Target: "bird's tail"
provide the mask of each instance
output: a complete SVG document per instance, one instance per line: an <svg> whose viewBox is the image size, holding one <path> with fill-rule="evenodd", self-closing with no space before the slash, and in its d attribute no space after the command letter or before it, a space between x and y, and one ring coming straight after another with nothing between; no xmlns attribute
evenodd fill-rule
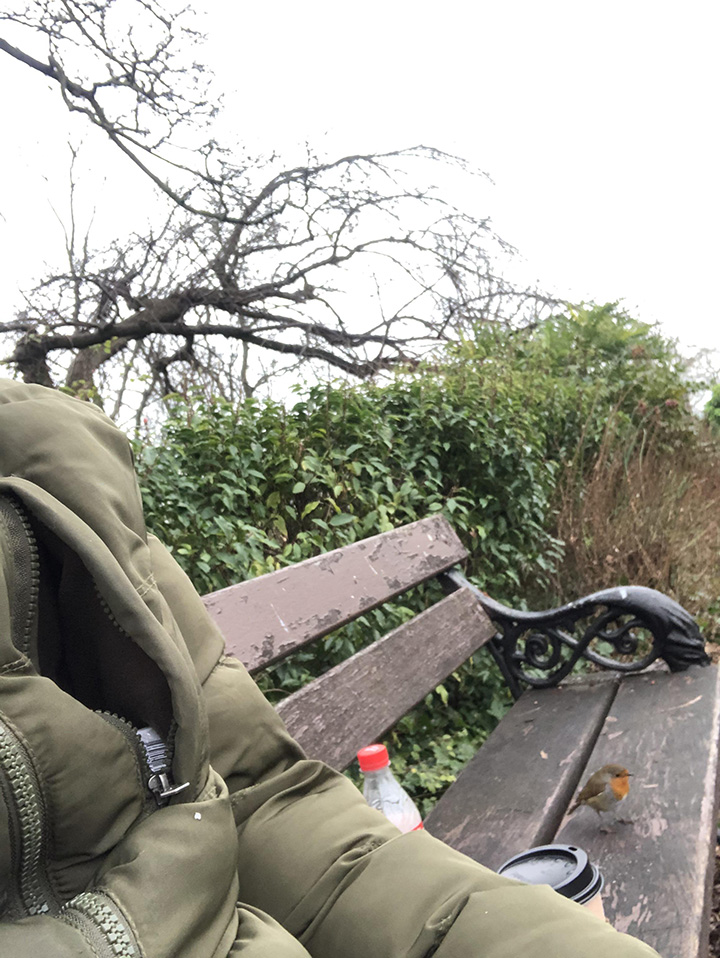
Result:
<svg viewBox="0 0 720 958"><path fill-rule="evenodd" d="M577 800L574 805L568 810L568 815L572 814L580 805L581 803Z"/></svg>

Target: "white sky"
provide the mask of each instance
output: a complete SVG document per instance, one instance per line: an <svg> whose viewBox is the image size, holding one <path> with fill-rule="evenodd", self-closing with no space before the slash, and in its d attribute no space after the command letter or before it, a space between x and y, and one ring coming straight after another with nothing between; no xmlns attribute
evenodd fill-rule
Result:
<svg viewBox="0 0 720 958"><path fill-rule="evenodd" d="M720 179L718 175L718 107L720 99L720 4L715 0L634 0L597 2L540 0L415 2L366 0L362 5L318 0L270 0L234 3L205 0L206 57L226 92L227 128L252 149L285 151L302 141L331 154L380 151L423 143L465 156L491 174L496 187L482 196L499 234L519 248L527 276L560 295L599 301L623 299L631 313L679 338L686 352L720 347L717 275L720 250ZM64 205L66 118L43 80L0 55L0 80L3 90L3 189L0 195L0 305L8 310L15 300L14 289L42 271L42 259L55 257L59 232L48 202ZM137 214L138 179L123 162L102 158L107 177L83 183L110 202L120 230Z"/></svg>

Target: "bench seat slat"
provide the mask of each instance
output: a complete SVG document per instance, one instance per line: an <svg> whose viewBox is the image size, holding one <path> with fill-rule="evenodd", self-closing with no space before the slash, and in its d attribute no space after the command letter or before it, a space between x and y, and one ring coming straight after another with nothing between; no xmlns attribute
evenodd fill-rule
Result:
<svg viewBox="0 0 720 958"><path fill-rule="evenodd" d="M310 757L322 759L337 769L345 768L352 762L358 749L377 740L430 691L442 682L492 636L495 630L474 596L465 589L450 595L325 674L278 705L277 709L290 731Z"/></svg>
<svg viewBox="0 0 720 958"><path fill-rule="evenodd" d="M575 683L556 689L525 691L428 816L425 824L428 831L458 850L495 870L509 857L532 846L550 843L567 808L617 690L618 681L615 677L603 676L590 683Z"/></svg>
<svg viewBox="0 0 720 958"><path fill-rule="evenodd" d="M463 561L468 555L449 523L442 516L433 516L304 561L264 576L231 586L205 596L203 602L225 637L227 651L240 659L251 672L277 661L295 649L344 625L366 611L374 608Z"/></svg>
<svg viewBox="0 0 720 958"><path fill-rule="evenodd" d="M558 841L584 847L600 866L606 879L604 898L606 914L615 927L647 942L665 958L698 958L707 954L710 890L715 857L719 733L720 729L720 670L714 666L703 669L695 667L682 674L652 673L624 679L589 762L588 772L611 762L623 763L632 773L629 795L617 809L619 817L632 819L633 825L610 824L610 834L600 833L597 813L583 806L570 816L558 834Z"/></svg>

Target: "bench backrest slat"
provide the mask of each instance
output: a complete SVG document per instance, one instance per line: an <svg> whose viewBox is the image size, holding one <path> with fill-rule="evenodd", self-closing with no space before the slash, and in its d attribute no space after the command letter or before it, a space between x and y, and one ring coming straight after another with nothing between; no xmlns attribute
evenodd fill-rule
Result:
<svg viewBox="0 0 720 958"><path fill-rule="evenodd" d="M291 733L311 758L319 758L338 769L346 768L355 757L357 749L378 740L408 711L483 645L496 631L474 596L468 590L461 590L444 598L372 645L362 650L276 706Z"/></svg>
<svg viewBox="0 0 720 958"><path fill-rule="evenodd" d="M376 607L461 562L468 555L449 523L442 516L433 516L304 561L276 572L229 587L205 596L203 601L225 637L227 651L240 659L252 673L284 657L297 648L338 628L365 612Z"/></svg>

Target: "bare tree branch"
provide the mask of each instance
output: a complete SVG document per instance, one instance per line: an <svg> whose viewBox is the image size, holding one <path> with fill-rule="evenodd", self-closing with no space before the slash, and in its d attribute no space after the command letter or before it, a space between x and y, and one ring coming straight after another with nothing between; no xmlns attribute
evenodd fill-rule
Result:
<svg viewBox="0 0 720 958"><path fill-rule="evenodd" d="M75 211L78 194L72 151L69 218L65 230L65 267L52 272L26 294L26 308L0 324L7 350L4 360L28 381L64 385L85 395L106 394L118 415L125 404L138 408L187 381L206 384L226 395L248 394L271 373L252 365L254 355L276 356L279 369L312 362L360 378L416 362L423 354L481 322L521 322L532 319L550 302L534 290L518 289L504 279L498 264L512 249L493 233L489 221L456 209L427 180L431 170L474 176L461 160L425 146L373 155L360 153L329 160L308 153L304 164L283 168L277 158L233 157L212 139L208 72L191 58L199 39L188 10L167 11L155 0L34 0L22 9L0 15L12 38L0 40L0 53L58 86L65 108L82 116L151 180L168 206L164 221L96 250ZM40 37L47 47L46 57L26 52Z"/></svg>

